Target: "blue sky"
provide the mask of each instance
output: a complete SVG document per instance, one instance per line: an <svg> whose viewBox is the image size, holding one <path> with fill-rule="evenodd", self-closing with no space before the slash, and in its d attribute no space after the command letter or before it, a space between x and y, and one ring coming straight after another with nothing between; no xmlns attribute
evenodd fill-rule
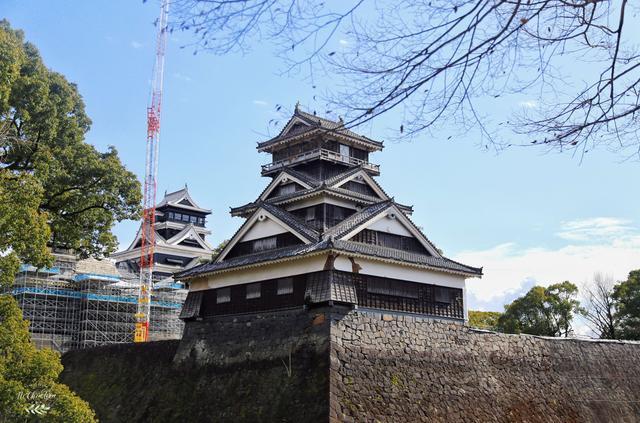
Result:
<svg viewBox="0 0 640 423"><path fill-rule="evenodd" d="M636 161L625 161L601 148L581 162L577 158L525 148L512 149L498 155L481 150L473 135L447 140L449 133L444 130L407 142L387 142L385 150L372 156L371 161L381 165L380 184L400 202L414 205L414 221L424 229L429 238L449 256L485 268L485 278L470 281L471 307L496 310L535 283L547 284L568 279L580 284L597 270L621 279L629 270L640 267L640 198L637 187L640 177L640 164ZM313 86L300 75L281 76L282 65L265 42L244 55L216 56L181 47L189 42L189 34L172 34L167 53L162 135L159 170L159 193L178 189L187 183L194 198L203 206L214 210L207 226L214 232L210 240L213 245L230 236L243 221L229 216L228 209L253 200L269 181L259 176L259 165L267 162L269 157L255 151L255 144L277 130L268 122L283 115L275 112L276 103L291 111L297 101L310 110L325 110L312 97L332 82L330 77L319 77ZM155 1L63 1L3 0L0 15L6 18L38 47L47 65L78 85L93 125L86 139L103 151L108 145L116 146L126 166L141 176L144 166L145 116L154 51L155 29L152 24L159 11ZM376 139L384 139L390 127L397 127L398 117L391 113L359 131ZM501 115L532 104L525 98L512 98L484 104ZM123 222L114 228L123 248L134 238L137 222Z"/></svg>

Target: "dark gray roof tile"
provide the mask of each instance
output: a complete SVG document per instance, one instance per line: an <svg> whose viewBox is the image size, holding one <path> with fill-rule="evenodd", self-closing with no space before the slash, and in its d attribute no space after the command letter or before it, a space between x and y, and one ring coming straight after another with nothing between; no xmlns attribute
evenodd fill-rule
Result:
<svg viewBox="0 0 640 423"><path fill-rule="evenodd" d="M369 138L365 136L358 134L345 127L343 122L338 122L323 118L314 115L300 110L297 107L294 114L284 126L283 130L275 137L263 142L258 143L258 148L261 149L285 140L292 139L308 132L319 130L324 130L339 135L354 139L363 143L372 145L374 148L383 149L383 143ZM286 134L283 133L284 130L294 118L299 118L310 126L298 128Z"/></svg>
<svg viewBox="0 0 640 423"><path fill-rule="evenodd" d="M391 206L393 203L389 200L384 201L373 204L352 215L341 222L325 231L323 235L323 239L329 239L333 237L338 238L348 233L348 232L374 217Z"/></svg>

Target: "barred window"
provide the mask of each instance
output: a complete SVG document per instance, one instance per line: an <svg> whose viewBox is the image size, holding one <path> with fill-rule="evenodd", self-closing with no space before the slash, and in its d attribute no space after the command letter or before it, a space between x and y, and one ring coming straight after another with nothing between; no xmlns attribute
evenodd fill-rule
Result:
<svg viewBox="0 0 640 423"><path fill-rule="evenodd" d="M231 301L231 289L229 288L219 288L216 293L217 297L216 298L216 302L217 304L226 303Z"/></svg>
<svg viewBox="0 0 640 423"><path fill-rule="evenodd" d="M293 193L296 191L296 186L293 182L289 184L281 185L278 191L278 195L283 195Z"/></svg>
<svg viewBox="0 0 640 423"><path fill-rule="evenodd" d="M250 284L246 286L246 299L253 299L260 298L261 296L261 284L259 283L253 283L255 284Z"/></svg>
<svg viewBox="0 0 640 423"><path fill-rule="evenodd" d="M453 291L450 289L442 287L435 287L434 290L434 298L436 302L451 304L453 302L454 298Z"/></svg>
<svg viewBox="0 0 640 423"><path fill-rule="evenodd" d="M253 242L253 252L259 252L267 250L274 249L277 247L277 238L274 236L270 237L257 239Z"/></svg>
<svg viewBox="0 0 640 423"><path fill-rule="evenodd" d="M293 278L286 278L282 279L279 279L277 283L277 295L281 295L292 294L293 292Z"/></svg>
<svg viewBox="0 0 640 423"><path fill-rule="evenodd" d="M372 279L367 282L367 289L368 293L387 295L418 299L418 290L416 285L407 283L398 282L382 279Z"/></svg>
<svg viewBox="0 0 640 423"><path fill-rule="evenodd" d="M313 222L315 219L315 207L310 207L306 209L306 214L305 221L308 222Z"/></svg>

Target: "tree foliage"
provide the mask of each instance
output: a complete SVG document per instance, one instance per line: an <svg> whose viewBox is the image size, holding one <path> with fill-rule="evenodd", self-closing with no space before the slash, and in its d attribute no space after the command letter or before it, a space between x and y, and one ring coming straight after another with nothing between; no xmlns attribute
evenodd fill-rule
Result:
<svg viewBox="0 0 640 423"><path fill-rule="evenodd" d="M584 313L577 298L578 287L570 282L566 281L561 283L551 285L546 288L539 286L533 287L524 295L505 307L505 312L499 317L497 327L501 331L507 333L524 333L545 336L569 336L572 332L572 322L575 315Z"/></svg>
<svg viewBox="0 0 640 423"><path fill-rule="evenodd" d="M326 71L332 74L333 89L328 98L329 108L337 107L348 113L347 125L357 125L398 107L403 110L403 121L398 123L399 132L409 135L427 131L442 123L455 123L456 127L468 130L479 128L487 147L491 143L498 148L516 143L583 154L597 146L605 146L620 152L640 154L640 143L637 136L640 107L640 58L631 28L638 24L638 5L628 1L590 0L584 1L536 0L425 0L328 2L320 0L176 0L172 5L176 18L169 29L191 31L195 34L194 49L222 53L249 48L258 39L269 38L276 43L290 71L307 64L311 72ZM494 123L481 100L502 97L511 94L521 95L537 106L528 113L518 113L509 120ZM513 128L508 142L502 140L504 126ZM518 138L513 132L525 135Z"/></svg>
<svg viewBox="0 0 640 423"><path fill-rule="evenodd" d="M72 249L82 256L107 254L115 250L117 242L110 230L116 221L137 217L140 209L140 186L134 174L125 169L113 147L103 154L83 140L91 122L85 113L84 104L76 86L66 80L64 76L46 68L35 46L25 41L22 33L11 29L7 21L1 21L0 26L0 167L1 180L0 195L4 195L2 207L24 207L11 199L20 195L24 204L38 206L30 209L33 222L47 220L51 234L47 241L50 246ZM41 265L40 257L20 257ZM17 229L25 221L22 219L13 226ZM34 251L42 251L41 241ZM20 189L19 195L11 192L16 188ZM20 252L11 244L11 248L20 256ZM44 236L37 235L38 241Z"/></svg>
<svg viewBox="0 0 640 423"><path fill-rule="evenodd" d="M486 311L480 311L468 310L469 322L469 326L481 329L490 330L496 330L497 328L498 320L503 313L498 312Z"/></svg>
<svg viewBox="0 0 640 423"><path fill-rule="evenodd" d="M629 273L627 280L619 283L614 287L613 298L616 302L617 310L617 317L620 323L620 338L625 339L640 340L640 270L634 270Z"/></svg>
<svg viewBox="0 0 640 423"><path fill-rule="evenodd" d="M114 148L102 153L83 141L91 123L84 110L84 105L76 86L57 73L46 68L35 46L24 41L23 32L12 30L7 21L0 21L0 288L5 288L12 283L20 262L39 266L51 265L50 247L71 249L81 256L108 254L116 248L116 240L111 231L114 221L137 217L140 207L140 186L135 176L122 165ZM28 322L24 321L15 300L9 296L0 296L0 419L8 422L21 421L88 422L96 420L88 405L56 380L62 369L58 354L47 350L38 351L29 339Z"/></svg>
<svg viewBox="0 0 640 423"><path fill-rule="evenodd" d="M46 349L38 350L31 341L28 329L28 322L23 320L21 312L15 301L10 296L0 296L0 421L6 422L25 421L69 422L85 423L95 421L95 416L89 405L74 394L64 385L57 382L62 367L57 353Z"/></svg>

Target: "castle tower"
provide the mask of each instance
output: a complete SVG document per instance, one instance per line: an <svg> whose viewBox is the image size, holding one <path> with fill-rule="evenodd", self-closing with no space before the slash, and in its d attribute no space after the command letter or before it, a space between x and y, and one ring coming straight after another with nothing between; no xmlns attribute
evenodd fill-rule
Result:
<svg viewBox="0 0 640 423"><path fill-rule="evenodd" d="M155 223L156 241L154 256L154 279L161 279L172 276L177 271L194 266L200 259L210 259L213 251L205 237L211 233L205 226L207 217L212 211L198 206L189 193L186 184L183 189L166 194L156 207L156 219ZM114 253L111 257L115 259L118 268L137 273L140 254L141 233L140 229L130 246L124 251Z"/></svg>
<svg viewBox="0 0 640 423"><path fill-rule="evenodd" d="M230 214L247 219L214 261L178 273L175 277L189 283L190 291L181 316L185 320L230 314L338 304L366 309L386 310L461 320L466 318L465 278L482 276L481 270L445 258L410 219L412 207L395 202L373 179L379 175L379 166L369 162L370 154L382 150L383 143L357 134L346 128L341 120L336 122L301 111L298 107L278 136L258 144L258 151L272 154L271 163L262 166L262 174L272 180L255 201L232 209Z"/></svg>

